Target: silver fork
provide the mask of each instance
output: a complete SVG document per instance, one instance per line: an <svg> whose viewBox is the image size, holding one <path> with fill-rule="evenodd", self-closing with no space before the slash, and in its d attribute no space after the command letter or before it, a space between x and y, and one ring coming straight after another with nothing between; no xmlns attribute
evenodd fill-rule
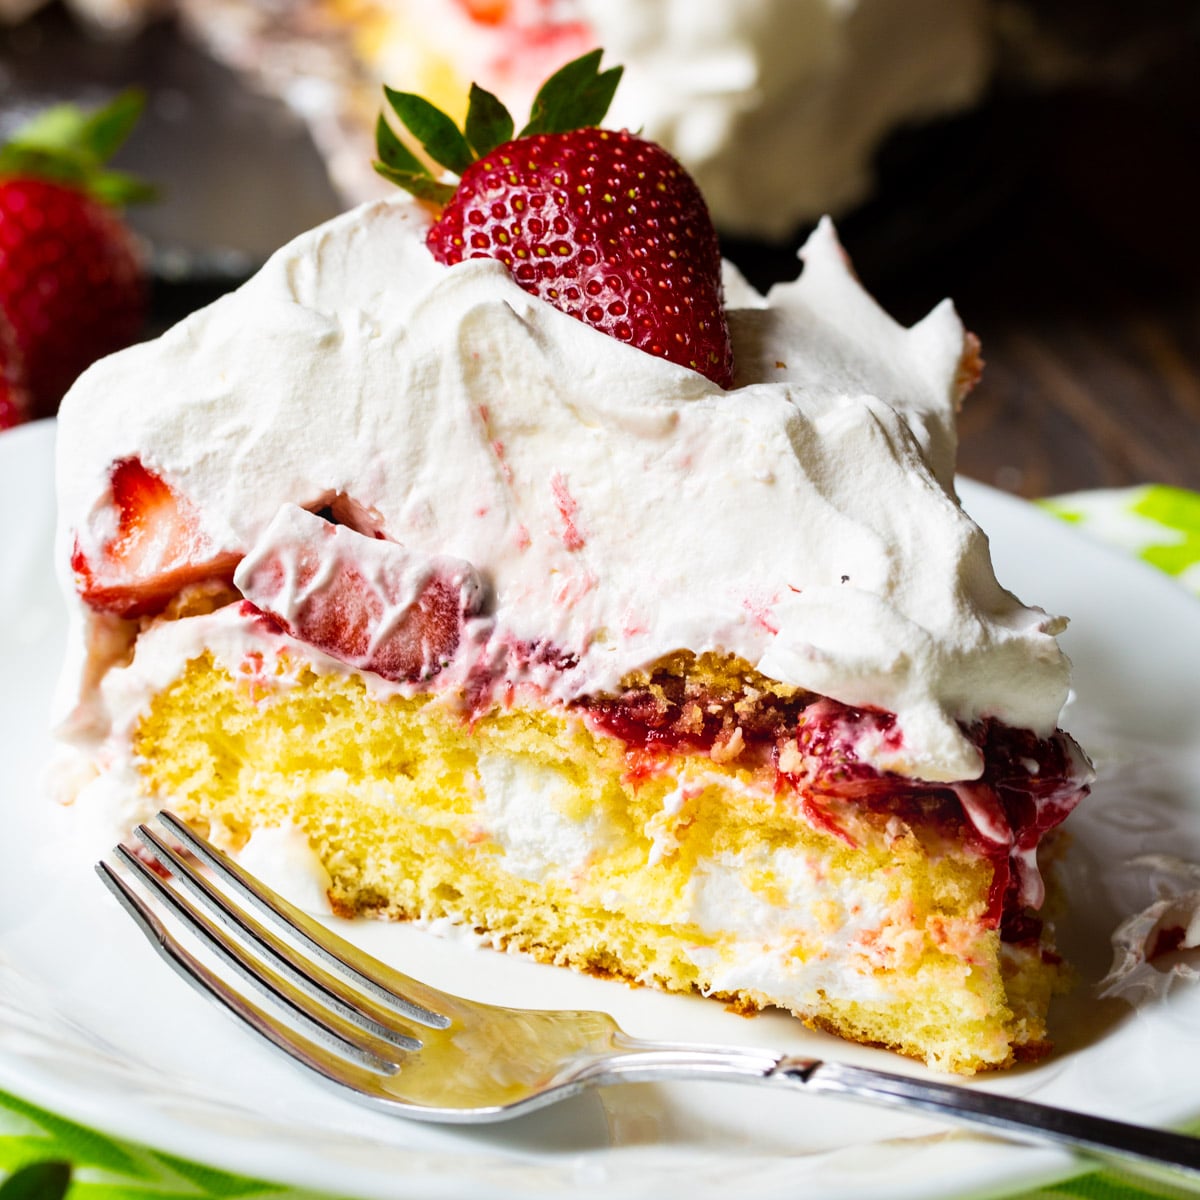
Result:
<svg viewBox="0 0 1200 1200"><path fill-rule="evenodd" d="M157 818L183 854L146 824L135 829L143 855L118 845L114 857L135 877L152 904L106 861L96 865L102 879L163 957L187 980L293 1059L360 1101L398 1116L434 1122L471 1123L500 1121L529 1112L594 1086L664 1079L725 1080L854 1098L890 1107L911 1109L1025 1140L1048 1140L1106 1158L1183 1170L1200 1178L1200 1138L1134 1125L941 1082L750 1048L649 1043L627 1035L608 1014L591 1011L545 1011L503 1007L456 997L406 976L364 953L283 899L191 830L183 821L165 810ZM153 905L160 907L270 1004L269 1010L191 953L156 915ZM286 935L271 931L253 912Z"/></svg>

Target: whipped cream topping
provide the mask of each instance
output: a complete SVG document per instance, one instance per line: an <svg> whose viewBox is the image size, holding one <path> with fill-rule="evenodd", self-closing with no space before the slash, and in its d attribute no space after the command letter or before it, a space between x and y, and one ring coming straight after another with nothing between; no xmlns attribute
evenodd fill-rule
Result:
<svg viewBox="0 0 1200 1200"><path fill-rule="evenodd" d="M285 505L356 512L358 527L422 555L462 559L481 580L487 598L458 659L434 684L455 687L470 668L538 685L559 701L618 690L623 676L679 649L737 654L768 676L839 700L896 712L902 737L864 752L878 768L935 781L977 777L981 758L956 724L989 716L1048 735L1067 692L1067 664L1053 637L1063 622L1021 604L995 581L985 538L953 497L954 414L965 333L949 302L907 331L889 318L857 283L827 222L809 239L800 278L761 297L730 283L738 387L726 393L700 375L612 340L521 291L500 263L478 259L445 269L426 252L424 211L403 198L367 205L304 235L278 252L252 281L157 339L104 360L85 373L64 402L59 441L60 558L64 571L76 538L85 555L98 555L111 528L109 475L112 463L134 455L192 503L213 546L247 554ZM535 670L513 647L547 647ZM77 694L83 666L75 660L66 669ZM93 670L81 698L95 700Z"/></svg>
<svg viewBox="0 0 1200 1200"><path fill-rule="evenodd" d="M376 76L395 88L418 91L450 109L465 103L468 84L475 80L501 97L520 121L541 82L561 64L592 47L604 47L606 64L624 64L625 72L606 125L636 129L670 149L697 179L720 227L731 232L784 238L802 221L861 202L870 190L872 154L884 136L899 125L963 107L977 99L992 69L991 20L982 0L784 0L564 0L508 4L502 22L474 20L467 5L442 0L391 0L381 8L375 36L361 41ZM360 196L378 194L379 178L365 169L370 157L360 154L349 191Z"/></svg>

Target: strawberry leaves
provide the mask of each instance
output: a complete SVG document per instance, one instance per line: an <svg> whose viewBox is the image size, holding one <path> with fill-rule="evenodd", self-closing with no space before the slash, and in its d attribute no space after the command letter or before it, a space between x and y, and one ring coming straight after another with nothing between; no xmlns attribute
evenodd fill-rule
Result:
<svg viewBox="0 0 1200 1200"><path fill-rule="evenodd" d="M545 82L534 99L530 119L518 136L528 136L540 133L560 133L598 125L607 112L623 72L620 66L599 73L602 50L597 49L567 64Z"/></svg>
<svg viewBox="0 0 1200 1200"><path fill-rule="evenodd" d="M407 146L381 115L377 129L378 173L441 207L424 240L435 260L447 266L478 258L499 260L522 289L610 337L703 374L724 389L733 385L732 348L723 306L719 244L706 205L694 181L666 150L631 134L599 129L621 77L621 68L599 69L603 51L596 49L568 63L546 81L536 95L528 124L514 137L514 120L501 102L487 90L473 85L463 130L423 98L385 88L388 103L409 133ZM437 166L459 177L455 185L433 174Z"/></svg>
<svg viewBox="0 0 1200 1200"><path fill-rule="evenodd" d="M155 199L156 189L131 175L106 168L105 163L123 145L139 119L144 107L144 95L134 88L121 93L101 108L89 112L69 104L54 105L38 114L22 127L0 150L0 176L41 178L78 189L104 204L119 206Z"/></svg>
<svg viewBox="0 0 1200 1200"><path fill-rule="evenodd" d="M425 164L394 134L381 113L377 121L376 132L376 148L380 159L373 164L377 173L420 199L441 205L447 203L453 194L454 188L450 185L436 181Z"/></svg>
<svg viewBox="0 0 1200 1200"><path fill-rule="evenodd" d="M491 93L473 83L464 128L461 132L451 118L419 95L383 88L389 106L431 162L460 177L470 166L513 138L514 120L502 102ZM564 132L598 125L607 113L624 68L617 66L601 72L599 66L603 51L598 48L566 64L543 84L533 103L529 120L518 136ZM431 168L396 135L381 114L376 126L376 172L419 198L443 205L452 197L455 188L435 177Z"/></svg>
<svg viewBox="0 0 1200 1200"><path fill-rule="evenodd" d="M499 260L523 290L616 340L700 372L724 388L732 385L732 349L722 301L720 250L709 212L694 181L665 149L631 134L592 127L514 139L470 166L425 237L434 259L448 267L477 257Z"/></svg>
<svg viewBox="0 0 1200 1200"><path fill-rule="evenodd" d="M514 122L506 107L493 94L473 83L469 95L469 105L464 128L467 140L477 156L481 158L492 152L498 146L512 139L514 130Z"/></svg>
<svg viewBox="0 0 1200 1200"><path fill-rule="evenodd" d="M399 92L385 86L384 90L389 103L403 124L412 134L433 161L460 175L475 161L475 155L463 134L450 117L422 97L413 93Z"/></svg>

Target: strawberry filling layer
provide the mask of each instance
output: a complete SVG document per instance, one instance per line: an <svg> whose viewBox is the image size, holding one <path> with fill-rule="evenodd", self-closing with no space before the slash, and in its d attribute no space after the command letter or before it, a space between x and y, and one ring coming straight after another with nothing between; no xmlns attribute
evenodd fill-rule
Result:
<svg viewBox="0 0 1200 1200"><path fill-rule="evenodd" d="M985 766L979 779L949 784L931 783L880 770L863 759L864 748L897 750L904 742L894 715L803 696L784 701L758 699L739 714L736 734L730 735L728 697L709 704L694 696L679 704L665 703L660 693L637 692L616 699L592 699L581 703L595 725L626 743L644 771L646 755L708 754L719 761L734 754L772 763L779 788L796 796L811 821L854 844L836 820L838 803L849 803L934 821L990 859L994 868L987 918L1010 943L1037 939L1041 921L1028 910L1040 907L1045 893L1036 862L1037 846L1044 835L1063 821L1088 791L1092 771L1074 740L1060 730L1046 739L990 718L962 728L965 735L979 750Z"/></svg>

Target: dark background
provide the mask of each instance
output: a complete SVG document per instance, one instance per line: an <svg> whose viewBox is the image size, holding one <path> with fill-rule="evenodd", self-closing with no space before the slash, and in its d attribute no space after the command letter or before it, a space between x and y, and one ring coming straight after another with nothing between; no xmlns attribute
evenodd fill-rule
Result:
<svg viewBox="0 0 1200 1200"><path fill-rule="evenodd" d="M1200 4L1155 0L1130 15L1128 5L1033 0L1043 21L1085 64L1072 80L1048 83L1012 48L984 102L966 115L894 134L879 151L876 195L865 207L839 217L841 236L865 284L906 324L948 294L982 342L987 371L961 413L960 470L968 475L1027 497L1152 481L1200 489ZM121 165L165 183L167 201L133 217L154 248L156 329L243 279L276 245L340 209L302 123L279 102L259 94L187 41L170 20L159 20L132 41L96 40L53 5L18 27L0 30L0 135L35 107L62 98L99 103L116 87L135 81L148 91L148 115L121 156ZM795 244L782 247L727 239L724 250L759 287L795 274Z"/></svg>

